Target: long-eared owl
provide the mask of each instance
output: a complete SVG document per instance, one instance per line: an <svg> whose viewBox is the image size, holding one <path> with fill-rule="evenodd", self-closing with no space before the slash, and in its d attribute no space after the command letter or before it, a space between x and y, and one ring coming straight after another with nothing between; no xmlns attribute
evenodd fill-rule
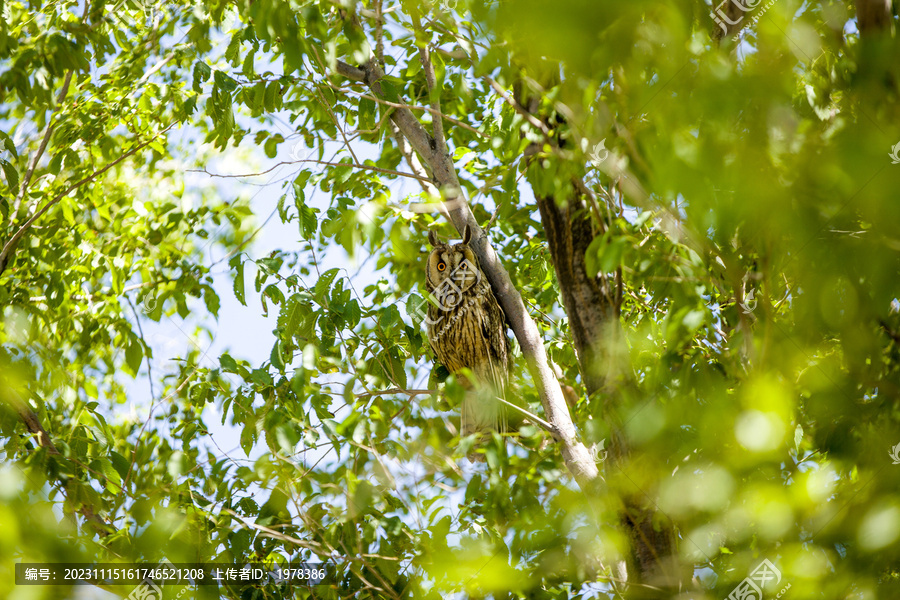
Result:
<svg viewBox="0 0 900 600"><path fill-rule="evenodd" d="M502 432L506 427L506 410L496 397L503 398L507 390L509 353L505 316L495 297L474 253L469 246L471 231L467 225L461 243L451 244L440 243L433 231L429 233L429 241L433 248L428 258L426 270L428 292L432 295L434 303L429 303L427 325L428 339L438 361L452 373L458 373L467 367L477 381L469 381L464 377L461 382L469 389L463 401L461 413L461 435L466 436L477 432L489 434L494 430Z"/></svg>

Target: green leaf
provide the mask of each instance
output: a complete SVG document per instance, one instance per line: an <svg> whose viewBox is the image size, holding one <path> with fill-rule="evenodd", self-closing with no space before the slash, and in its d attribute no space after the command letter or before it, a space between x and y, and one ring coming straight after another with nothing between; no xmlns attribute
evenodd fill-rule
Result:
<svg viewBox="0 0 900 600"><path fill-rule="evenodd" d="M270 361L273 367L275 367L278 371L283 373L285 369L284 345L282 339L278 337L270 353Z"/></svg>
<svg viewBox="0 0 900 600"><path fill-rule="evenodd" d="M243 75L249 79L253 79L255 76L254 62L255 56L255 49L251 49L247 54L244 59L242 66L242 71Z"/></svg>
<svg viewBox="0 0 900 600"><path fill-rule="evenodd" d="M368 98L361 98L359 105L359 129L374 130L376 123L376 106L374 101Z"/></svg>
<svg viewBox="0 0 900 600"><path fill-rule="evenodd" d="M229 264L235 272L233 284L233 289L235 297L242 305L247 306L245 298L244 263L242 260L240 255L236 255L230 260Z"/></svg>
<svg viewBox="0 0 900 600"><path fill-rule="evenodd" d="M219 359L220 364L223 370L234 373L238 373L238 366L236 362L230 355L226 353L221 355Z"/></svg>
<svg viewBox="0 0 900 600"><path fill-rule="evenodd" d="M112 465L121 478L124 479L129 471L130 461L116 451L110 451L109 457Z"/></svg>
<svg viewBox="0 0 900 600"><path fill-rule="evenodd" d="M596 236L589 245L585 253L585 267L589 277L594 278L600 273L609 273L615 271L621 264L622 257L628 241L623 237L613 237L609 228L603 236Z"/></svg>
<svg viewBox="0 0 900 600"><path fill-rule="evenodd" d="M167 462L167 471L172 478L176 479L186 472L185 462L186 463L184 452L176 451L172 453Z"/></svg>
<svg viewBox="0 0 900 600"><path fill-rule="evenodd" d="M239 63L239 54L241 43L242 32L238 30L232 37L226 49L224 56L234 67Z"/></svg>
<svg viewBox="0 0 900 600"><path fill-rule="evenodd" d="M278 145L284 141L283 135L279 134L270 137L265 141L264 148L265 153L268 158L273 158L277 155L277 151Z"/></svg>
<svg viewBox="0 0 900 600"><path fill-rule="evenodd" d="M400 93L404 86L405 82L397 77L386 76L379 80L386 100L393 103L401 103Z"/></svg>
<svg viewBox="0 0 900 600"><path fill-rule="evenodd" d="M220 300L213 287L206 284L203 288L203 298L208 311L215 317L218 317L218 312L220 305Z"/></svg>
<svg viewBox="0 0 900 600"><path fill-rule="evenodd" d="M279 327L283 332L284 338L290 340L294 339L297 334L303 318L309 311L309 307L299 294L294 294L284 303L279 313L277 322Z"/></svg>
<svg viewBox="0 0 900 600"><path fill-rule="evenodd" d="M344 307L344 317L347 327L351 329L355 328L359 322L361 317L361 311L358 303L355 299L351 299Z"/></svg>
<svg viewBox="0 0 900 600"><path fill-rule="evenodd" d="M5 160L0 160L0 167L2 167L8 185L11 190L15 190L18 186L19 182L19 175L14 165Z"/></svg>
<svg viewBox="0 0 900 600"><path fill-rule="evenodd" d="M111 462L108 458L104 457L97 460L99 469L112 485L107 488L111 493L119 493L121 488L122 481L122 477L118 471L113 466Z"/></svg>
<svg viewBox="0 0 900 600"><path fill-rule="evenodd" d="M131 335L129 338L129 342L126 347L125 358L126 356L126 364L131 374L136 377L139 371L143 358L143 348L139 339L137 336Z"/></svg>
<svg viewBox="0 0 900 600"><path fill-rule="evenodd" d="M252 449L255 444L258 437L258 434L256 426L256 421L253 420L246 423L241 431L239 443L245 454L250 455Z"/></svg>
<svg viewBox="0 0 900 600"><path fill-rule="evenodd" d="M304 239L311 239L316 232L317 224L316 214L319 212L318 209L311 208L304 205L299 208L299 216L300 232Z"/></svg>
<svg viewBox="0 0 900 600"><path fill-rule="evenodd" d="M202 89L201 84L205 82L209 79L211 72L210 67L201 61L194 62L193 77L193 90L198 93L201 93Z"/></svg>
<svg viewBox="0 0 900 600"><path fill-rule="evenodd" d="M332 283L339 272L339 268L333 268L326 271L317 281L314 288L315 295L320 298L324 298L329 290Z"/></svg>
<svg viewBox="0 0 900 600"><path fill-rule="evenodd" d="M280 305L284 303L284 297L283 293L279 287L274 284L269 284L263 291L263 296L266 297L271 298L276 305Z"/></svg>
<svg viewBox="0 0 900 600"><path fill-rule="evenodd" d="M291 423L281 423L275 428L276 440L280 450L286 454L292 453L300 440L300 435L296 428Z"/></svg>
<svg viewBox="0 0 900 600"><path fill-rule="evenodd" d="M14 159L18 159L17 151L14 143L12 139L4 132L0 130L0 140L2 138L5 149L12 155Z"/></svg>

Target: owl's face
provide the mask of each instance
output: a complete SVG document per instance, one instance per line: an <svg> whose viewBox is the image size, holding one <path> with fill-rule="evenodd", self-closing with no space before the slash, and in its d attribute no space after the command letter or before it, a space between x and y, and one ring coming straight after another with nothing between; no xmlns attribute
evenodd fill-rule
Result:
<svg viewBox="0 0 900 600"><path fill-rule="evenodd" d="M452 245L440 243L433 234L429 234L429 239L434 247L428 258L426 273L428 289L437 299L442 308L452 308L460 301L462 296L480 283L481 279L481 274L477 259L468 244L470 236L467 228L463 242Z"/></svg>

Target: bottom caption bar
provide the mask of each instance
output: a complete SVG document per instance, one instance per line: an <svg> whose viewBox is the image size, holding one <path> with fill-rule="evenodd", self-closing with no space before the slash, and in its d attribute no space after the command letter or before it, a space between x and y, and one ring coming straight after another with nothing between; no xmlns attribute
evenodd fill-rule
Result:
<svg viewBox="0 0 900 600"><path fill-rule="evenodd" d="M16 563L15 568L15 585L124 585L151 582L158 585L288 584L306 586L322 585L333 582L334 566L327 563L297 563L271 566L258 563L235 564L225 563L143 563Z"/></svg>

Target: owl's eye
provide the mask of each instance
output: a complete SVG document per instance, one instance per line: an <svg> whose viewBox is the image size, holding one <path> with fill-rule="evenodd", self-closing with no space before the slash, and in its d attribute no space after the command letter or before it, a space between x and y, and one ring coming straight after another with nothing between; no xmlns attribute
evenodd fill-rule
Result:
<svg viewBox="0 0 900 600"><path fill-rule="evenodd" d="M443 262L439 262L437 266L438 270L442 272L443 271L446 269L446 264Z"/></svg>
<svg viewBox="0 0 900 600"><path fill-rule="evenodd" d="M467 265L466 262L462 262L459 268L463 270L467 269Z"/></svg>

